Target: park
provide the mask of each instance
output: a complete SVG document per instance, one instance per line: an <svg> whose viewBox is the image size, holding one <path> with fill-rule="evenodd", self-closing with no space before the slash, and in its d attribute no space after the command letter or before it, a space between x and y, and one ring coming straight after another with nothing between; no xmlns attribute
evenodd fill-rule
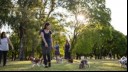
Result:
<svg viewBox="0 0 128 72"><path fill-rule="evenodd" d="M90 66L90 68L83 69L79 69L78 67L79 63L80 62L76 60L75 63L71 64L69 64L65 62L62 64L56 64L54 59L52 62L53 64L51 68L44 68L42 64L42 66L39 66L31 67L31 62L29 61L15 61L15 62L13 61L9 62L7 66L5 67L0 67L0 71L127 71L127 69L125 68L121 68L117 60L92 60L92 58L89 62Z"/></svg>
<svg viewBox="0 0 128 72"><path fill-rule="evenodd" d="M114 14L112 9L108 7L108 0L0 0L0 71L127 71L127 35L120 31L116 29L112 22L113 18L112 14ZM120 23L120 27L125 24L121 21L122 20L118 21ZM88 62L82 63L82 62L82 60L86 60ZM125 57L125 61L122 61L123 57ZM81 67L83 63L83 68L79 68L81 64ZM90 65L87 68L86 65ZM83 59L80 57L84 57ZM118 19L118 14L117 17ZM47 66L48 63L48 68Z"/></svg>

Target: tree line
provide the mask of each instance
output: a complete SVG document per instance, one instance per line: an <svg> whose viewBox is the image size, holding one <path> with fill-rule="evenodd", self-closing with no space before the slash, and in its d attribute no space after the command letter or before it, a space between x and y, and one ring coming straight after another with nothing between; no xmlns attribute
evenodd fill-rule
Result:
<svg viewBox="0 0 128 72"><path fill-rule="evenodd" d="M110 22L111 20L111 10L105 6L106 2L105 0L0 0L0 28L4 25L6 25L10 26L13 31L10 35L11 40L14 45L15 50L10 52L8 55L11 57L11 56L16 57L21 60L25 60L31 53L33 56L37 56L39 57L42 55L41 50L41 38L39 34L40 29L42 29L45 22L49 22L52 24L52 28L54 43L53 41L54 45L56 41L59 42L60 46L61 54L64 55L63 53L64 53L63 49L65 42L66 38L65 33L69 36L71 44L71 51L73 56L77 55L76 54L94 57L97 59L101 59L107 56L110 51L111 51L114 58L119 58L127 53L127 36L118 31L113 28ZM77 16L82 14L86 19L86 22L80 22L77 17ZM67 13L55 12L60 7L70 13L70 14ZM66 30L65 27L72 29L72 31ZM67 18L71 19L71 21L67 21ZM72 17L73 19L69 18ZM54 52L53 50L52 55Z"/></svg>

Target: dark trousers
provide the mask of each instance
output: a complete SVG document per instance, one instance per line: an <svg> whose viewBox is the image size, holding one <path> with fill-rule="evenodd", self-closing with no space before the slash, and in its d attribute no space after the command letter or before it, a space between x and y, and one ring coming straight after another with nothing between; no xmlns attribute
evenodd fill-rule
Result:
<svg viewBox="0 0 128 72"><path fill-rule="evenodd" d="M66 51L65 52L65 59L71 59L70 52Z"/></svg>
<svg viewBox="0 0 128 72"><path fill-rule="evenodd" d="M52 44L48 43L48 47L46 48L43 44L42 47L42 51L44 62L45 66L47 66L47 63L50 68L51 66L51 45Z"/></svg>
<svg viewBox="0 0 128 72"><path fill-rule="evenodd" d="M43 54L43 57L45 66L47 66L48 63L50 66L51 62L50 53L46 54Z"/></svg>
<svg viewBox="0 0 128 72"><path fill-rule="evenodd" d="M7 61L7 52L9 51L0 51L0 63L1 65L2 55L3 57L3 66L5 66Z"/></svg>

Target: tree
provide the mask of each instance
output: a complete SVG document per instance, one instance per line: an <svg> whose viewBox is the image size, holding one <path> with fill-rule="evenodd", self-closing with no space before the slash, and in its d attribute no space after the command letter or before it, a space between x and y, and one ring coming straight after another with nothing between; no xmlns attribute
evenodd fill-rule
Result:
<svg viewBox="0 0 128 72"><path fill-rule="evenodd" d="M0 10L1 8L0 21L1 22L0 27L5 24L9 25L12 28L13 32L11 38L15 40L18 39L18 41L14 41L15 47L19 47L19 56L20 60L24 60L27 56L31 55L33 56L35 55L40 57L41 55L41 50L40 46L41 38L39 34L40 29L41 29L45 22L50 22L52 26L53 39L53 43L54 45L57 40L60 44L61 50L62 53L63 51L62 49L66 38L64 34L68 34L69 32L69 37L71 41L71 50L74 54L77 53L82 54L88 56L93 54L96 58L100 59L103 57L107 56L108 52L112 49L113 55L118 54L118 56L120 56L124 55L123 51L127 50L127 42L126 37L122 34L113 29L114 28L110 25L111 17L110 18L111 13L110 9L105 7L105 0L19 0L15 1L11 0L1 0L0 3L1 3ZM60 7L65 10L69 13L63 13L55 12L55 10ZM79 15L81 15L85 18L84 21L80 21L78 18ZM64 28L70 28L72 31L67 30ZM117 52L113 52L117 49L118 50ZM122 47L123 49L120 48Z"/></svg>
<svg viewBox="0 0 128 72"><path fill-rule="evenodd" d="M113 37L111 44L112 46L112 51L114 58L116 54L117 56L118 59L123 56L126 56L127 48L127 40L125 36L125 34L124 36L121 32L114 30L113 31L112 35Z"/></svg>
<svg viewBox="0 0 128 72"><path fill-rule="evenodd" d="M105 26L110 26L110 19L111 21L110 14L111 14L110 9L106 8L105 5L105 0L59 0L58 3L58 5L64 7L62 8L66 8L69 12L70 11L72 15L73 15L75 20L69 24L69 28L70 26L73 30L73 34L70 34L74 37L71 39L71 43L72 49L73 49L77 41L77 39L80 29L84 28L84 26L82 25L83 27L81 27L81 24L78 20L77 17L79 14L82 14L86 19L87 20L86 23L81 23L83 24L103 24Z"/></svg>
<svg viewBox="0 0 128 72"><path fill-rule="evenodd" d="M1 28L3 24L4 26L7 22L9 18L10 10L13 6L12 2L10 1L12 0L1 0L0 3L1 7L0 5L0 28Z"/></svg>
<svg viewBox="0 0 128 72"><path fill-rule="evenodd" d="M33 53L35 49L33 48L36 48L39 43L40 40L34 40L36 39L40 39L39 35L39 31L42 27L45 22L55 20L51 17L51 13L54 11L55 7L55 0L21 0L15 1L11 0L7 1L3 0L5 1L2 0L1 2L3 5L4 7L4 3L6 7L8 5L6 4L11 4L14 6L11 8L7 7L6 10L1 10L3 11L9 10L9 14L10 13L8 17L7 16L8 15L5 11L6 14L6 16L4 16L2 17L7 18L6 21L6 22L11 28L12 30L13 28L14 33L17 33L14 35L18 35L20 40L19 53L20 53L19 56L20 60L21 60L25 59L28 54L26 53L31 50L33 56L35 54ZM1 22L5 22L3 18L0 19L0 20L3 19ZM50 11L46 11L47 8ZM53 21L53 25L55 24ZM3 14L4 15L4 12L1 15ZM52 18L52 20L49 19Z"/></svg>

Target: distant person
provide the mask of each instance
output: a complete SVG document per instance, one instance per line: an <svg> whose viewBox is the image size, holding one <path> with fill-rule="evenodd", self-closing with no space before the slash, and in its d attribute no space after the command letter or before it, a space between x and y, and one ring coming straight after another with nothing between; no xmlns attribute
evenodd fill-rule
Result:
<svg viewBox="0 0 128 72"><path fill-rule="evenodd" d="M50 26L51 28L50 23L45 23L44 29L41 30L42 42L42 50L43 56L45 67L46 68L51 67L51 55L52 41L52 36L51 38L52 32L50 30Z"/></svg>
<svg viewBox="0 0 128 72"><path fill-rule="evenodd" d="M65 54L65 59L70 59L70 50L71 48L68 40L66 40L66 43L64 48Z"/></svg>
<svg viewBox="0 0 128 72"><path fill-rule="evenodd" d="M1 33L0 46L0 63L1 65L2 55L3 57L3 66L5 66L7 61L7 54L9 50L9 45L8 45L9 43L13 51L14 48L9 38L8 39L5 33L6 32L3 32Z"/></svg>
<svg viewBox="0 0 128 72"><path fill-rule="evenodd" d="M109 58L112 59L112 51L110 50L109 54Z"/></svg>
<svg viewBox="0 0 128 72"><path fill-rule="evenodd" d="M1 44L1 30L0 32L0 46Z"/></svg>
<svg viewBox="0 0 128 72"><path fill-rule="evenodd" d="M56 44L54 48L55 48L55 54L57 64L59 59L58 58L60 54L59 48L60 48L58 43L56 41Z"/></svg>

